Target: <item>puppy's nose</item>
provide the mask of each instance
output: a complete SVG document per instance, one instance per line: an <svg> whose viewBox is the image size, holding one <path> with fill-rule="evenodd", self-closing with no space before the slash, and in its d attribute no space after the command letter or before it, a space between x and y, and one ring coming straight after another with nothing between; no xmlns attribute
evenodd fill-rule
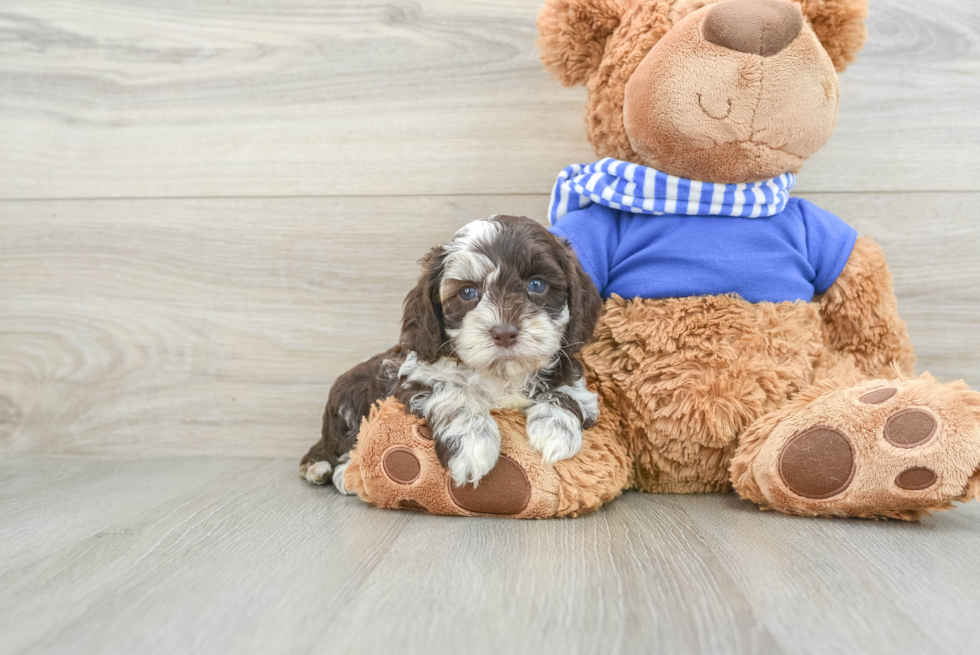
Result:
<svg viewBox="0 0 980 655"><path fill-rule="evenodd" d="M512 325L497 325L489 331L496 345L503 347L511 347L516 343L519 333L518 327Z"/></svg>
<svg viewBox="0 0 980 655"><path fill-rule="evenodd" d="M803 25L803 17L798 7L787 0L728 0L712 6L703 24L703 36L707 41L735 51L767 57L777 54L792 42L801 32Z"/></svg>

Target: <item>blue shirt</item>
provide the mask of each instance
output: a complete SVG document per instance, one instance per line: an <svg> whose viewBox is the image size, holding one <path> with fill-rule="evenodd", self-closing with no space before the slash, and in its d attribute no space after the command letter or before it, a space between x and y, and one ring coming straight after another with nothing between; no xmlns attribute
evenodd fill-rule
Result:
<svg viewBox="0 0 980 655"><path fill-rule="evenodd" d="M736 294L751 302L810 301L814 295L825 292L839 276L847 262L857 237L856 231L838 217L805 200L791 197L783 211L767 218L748 218L717 216L640 214L596 204L564 214L549 231L568 240L604 299L615 293L624 298L660 298Z"/></svg>

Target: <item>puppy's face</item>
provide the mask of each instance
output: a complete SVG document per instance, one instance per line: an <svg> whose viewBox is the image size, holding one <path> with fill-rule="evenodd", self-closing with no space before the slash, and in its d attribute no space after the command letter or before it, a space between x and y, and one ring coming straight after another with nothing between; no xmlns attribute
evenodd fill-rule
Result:
<svg viewBox="0 0 980 655"><path fill-rule="evenodd" d="M485 220L472 222L461 229L447 246L439 292L445 328L457 357L470 368L510 376L539 369L552 360L561 347L563 335L571 317L568 302L568 278L555 256L554 237L532 221Z"/></svg>
<svg viewBox="0 0 980 655"><path fill-rule="evenodd" d="M598 293L569 248L535 222L526 218L497 217L470 223L458 231L451 242L433 251L424 261L426 269L418 287L407 300L402 344L414 350L425 360L448 354L453 355L469 368L498 376L511 377L540 369L553 362L562 350L569 355L579 349L591 336L600 306ZM438 329L441 338L437 352L425 351L434 341L432 333L422 339L422 352L418 347L419 326L427 322L429 331ZM434 321L421 318L417 314L428 309L419 297L429 297Z"/></svg>

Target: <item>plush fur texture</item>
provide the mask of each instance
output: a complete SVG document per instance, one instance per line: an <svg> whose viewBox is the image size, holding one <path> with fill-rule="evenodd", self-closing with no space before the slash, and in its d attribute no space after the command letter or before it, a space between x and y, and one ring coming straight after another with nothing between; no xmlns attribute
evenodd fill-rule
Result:
<svg viewBox="0 0 980 655"><path fill-rule="evenodd" d="M797 515L879 518L915 520L932 512L953 509L953 501L966 501L976 497L975 477L980 463L980 395L961 382L944 386L926 374L916 379L901 378L870 380L853 387L831 379L812 386L777 411L756 422L742 438L740 447L732 463L732 481L741 496L764 506ZM803 498L789 490L780 476L778 456L788 440L814 425L829 426L839 430L849 438L855 461L854 480L841 492L827 499ZM922 445L914 448L895 447L882 436L889 419L907 408L925 409L938 419L937 434ZM898 475L913 467L925 467L937 475L937 482L922 490L905 490L896 485ZM861 403L861 396L884 387L897 389L894 396L879 404Z"/></svg>
<svg viewBox="0 0 980 655"><path fill-rule="evenodd" d="M636 155L632 160L678 176L707 181L752 182L800 170L806 159L824 145L833 131L837 117L839 89L832 62L809 27L803 24L800 12L784 0L728 0L690 14L674 26L643 59L626 84L622 112L623 129ZM709 27L719 21L734 28L728 36L741 35L758 44L767 20L794 30L798 34L771 56L739 51L709 41ZM784 10L773 19L763 11L773 6Z"/></svg>
<svg viewBox="0 0 980 655"><path fill-rule="evenodd" d="M884 253L868 236L858 240L841 275L825 294L808 303L750 303L736 296L607 300L590 344L579 353L589 388L599 395L599 422L583 434L580 454L549 467L521 436L525 427L517 414L495 413L506 458L491 474L493 487L459 497L435 465L431 440L418 439L418 422L389 400L364 423L348 469L349 487L376 505L459 515L484 513L520 517L571 516L594 509L628 486L655 493L736 492L763 507L806 516L850 516L912 520L980 495L980 395L961 382L943 385L926 374L914 378L915 352L898 309ZM837 115L838 89L836 74L854 59L865 39L866 0L547 0L538 20L542 61L563 84L587 86L586 129L598 155L649 165L668 173L716 183L745 182L796 170L829 138ZM386 459L412 461L421 462L418 478L385 470Z"/></svg>
<svg viewBox="0 0 980 655"><path fill-rule="evenodd" d="M870 237L861 237L856 243L843 273L819 300L820 312L826 346L825 352L852 356L859 370L865 375L871 377L892 376L896 365L903 376L914 375L915 353L904 322L899 315L890 272L881 249Z"/></svg>
<svg viewBox="0 0 980 655"><path fill-rule="evenodd" d="M866 0L794 0L794 4L799 4L805 17L839 72L843 72L849 65L855 61L866 40L867 32L865 22L868 12Z"/></svg>
<svg viewBox="0 0 980 655"><path fill-rule="evenodd" d="M756 181L799 170L805 160L827 141L835 124L839 94L834 68L841 72L854 59L865 41L866 0L811 0L793 4L801 8L807 23L793 45L771 58L731 52L704 40L701 26L717 0L641 0L619 2L586 0L558 0L546 3L538 19L539 45L545 66L566 86L585 84L589 93L585 118L587 134L598 155L644 164L675 175L716 182ZM739 84L726 88L718 87L727 66L738 70ZM627 103L627 84L632 88L632 102ZM797 99L791 106L784 103L789 96ZM669 33L670 41L660 43Z"/></svg>
<svg viewBox="0 0 980 655"><path fill-rule="evenodd" d="M594 342L584 353L585 362L604 386L618 391L617 405L623 413L638 487L644 491L664 493L718 492L729 490L728 466L737 444L737 436L758 418L780 407L787 399L811 382L813 365L821 350L820 322L816 308L805 303L753 304L733 296L627 301L615 296L607 302Z"/></svg>

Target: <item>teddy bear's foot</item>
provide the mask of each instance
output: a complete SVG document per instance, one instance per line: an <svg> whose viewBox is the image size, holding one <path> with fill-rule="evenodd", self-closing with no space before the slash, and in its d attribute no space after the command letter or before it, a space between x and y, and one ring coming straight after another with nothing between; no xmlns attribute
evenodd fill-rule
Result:
<svg viewBox="0 0 980 655"><path fill-rule="evenodd" d="M457 486L437 458L431 431L421 419L407 413L395 399L388 399L374 408L362 425L357 444L344 471L343 484L345 489L380 507L458 516L489 515L517 518L542 518L556 516L572 516L590 511L619 494L627 485L632 463L626 455L625 445L618 440L615 420L611 417L586 434L581 452L574 458L551 465L543 463L541 455L531 447L525 434L523 417L517 412L493 412L501 433L501 453L494 468L476 484Z"/></svg>
<svg viewBox="0 0 980 655"><path fill-rule="evenodd" d="M961 382L943 386L926 374L917 379L898 381L873 380L846 389L830 383L821 383L775 414L761 418L744 435L732 463L732 480L736 490L744 497L770 508L791 514L895 518L913 521L930 512L951 509L954 501L970 500L980 493L980 395Z"/></svg>

